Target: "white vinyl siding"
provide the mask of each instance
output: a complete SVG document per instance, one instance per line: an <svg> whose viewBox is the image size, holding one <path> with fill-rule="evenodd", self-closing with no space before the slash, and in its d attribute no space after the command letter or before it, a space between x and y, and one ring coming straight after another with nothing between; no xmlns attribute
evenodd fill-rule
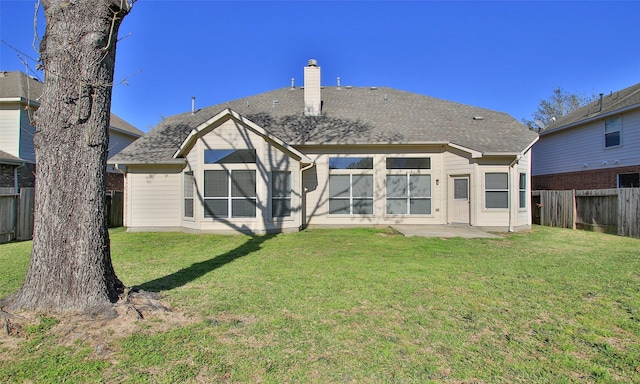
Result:
<svg viewBox="0 0 640 384"><path fill-rule="evenodd" d="M19 104L16 104L15 109L8 109L8 107L3 106L0 110L0 150L1 150L15 157L19 157L20 134L19 130L20 122L20 115Z"/></svg>
<svg viewBox="0 0 640 384"><path fill-rule="evenodd" d="M127 174L128 199L128 217L127 226L134 227L178 227L181 221L183 206L181 196L183 192L183 182L182 173L167 173L161 170L145 172L141 169L138 173L135 169Z"/></svg>
<svg viewBox="0 0 640 384"><path fill-rule="evenodd" d="M292 213L292 186L291 171L273 171L271 181L271 217L274 218L290 217Z"/></svg>

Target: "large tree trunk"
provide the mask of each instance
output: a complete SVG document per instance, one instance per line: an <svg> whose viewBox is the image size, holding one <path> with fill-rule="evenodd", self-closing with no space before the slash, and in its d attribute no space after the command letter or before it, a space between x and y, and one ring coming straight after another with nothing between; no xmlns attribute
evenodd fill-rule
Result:
<svg viewBox="0 0 640 384"><path fill-rule="evenodd" d="M29 267L23 286L5 301L6 310L16 311L31 310L38 311L90 313L104 310L117 300L125 287L116 275L112 266L106 216L105 179L111 99L118 27L132 4L125 0L84 0L80 1L42 0L46 19L46 33L41 45L41 57L45 74L44 91L35 120L36 132L34 137L37 179L33 248Z"/></svg>

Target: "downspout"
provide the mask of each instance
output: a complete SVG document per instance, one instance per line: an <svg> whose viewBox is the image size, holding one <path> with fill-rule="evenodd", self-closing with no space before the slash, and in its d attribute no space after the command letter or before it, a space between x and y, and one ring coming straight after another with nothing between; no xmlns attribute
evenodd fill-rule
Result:
<svg viewBox="0 0 640 384"><path fill-rule="evenodd" d="M14 168L14 192L17 196L19 193L19 180L18 171L19 169L24 167L26 164L25 162L22 162L18 167Z"/></svg>
<svg viewBox="0 0 640 384"><path fill-rule="evenodd" d="M513 197L515 188L513 187L515 183L513 183L514 177L514 168L522 157L522 155L520 154L516 156L513 162L510 163L509 168L509 179L512 186L509 191L509 223L508 232L515 232L515 222L517 218L517 210L519 206L513 201L515 200ZM519 195L519 187L518 189L518 197Z"/></svg>

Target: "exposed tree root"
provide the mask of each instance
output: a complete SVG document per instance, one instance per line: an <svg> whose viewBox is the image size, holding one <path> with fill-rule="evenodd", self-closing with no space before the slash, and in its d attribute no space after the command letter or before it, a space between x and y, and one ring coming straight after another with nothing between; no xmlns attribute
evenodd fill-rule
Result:
<svg viewBox="0 0 640 384"><path fill-rule="evenodd" d="M171 312L170 308L161 302L162 294L154 292L147 292L133 287L126 289L117 302L107 307L91 308L83 313L31 312L22 312L18 314L7 312L5 307L0 307L0 315L2 330L0 330L0 345L7 346L18 346L19 340L29 337L25 327L35 324L43 317L53 317L58 320L57 324L48 331L52 337L56 337L61 343L70 345L80 340L95 346L98 355L104 355L104 351L110 350L109 345L116 339L140 332L149 332L162 331L172 327L191 323L196 320L179 313ZM150 323L144 320L155 319ZM7 304L6 300L1 304Z"/></svg>
<svg viewBox="0 0 640 384"><path fill-rule="evenodd" d="M19 336L22 332L22 324L27 323L28 319L24 317L6 312L0 308L0 318L2 321L2 325L3 329L7 336Z"/></svg>

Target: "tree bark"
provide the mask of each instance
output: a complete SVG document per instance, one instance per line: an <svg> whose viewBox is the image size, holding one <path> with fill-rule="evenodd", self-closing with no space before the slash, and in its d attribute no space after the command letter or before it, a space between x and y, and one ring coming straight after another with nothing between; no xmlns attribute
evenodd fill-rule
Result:
<svg viewBox="0 0 640 384"><path fill-rule="evenodd" d="M100 312L115 303L125 287L116 275L111 262L110 245L106 214L105 182L109 124L118 27L132 5L128 0L42 0L46 21L46 32L41 44L41 58L45 74L44 91L35 119L36 132L34 136L36 159L36 201L33 246L29 267L23 286L3 303L6 310L17 311L75 312L84 313Z"/></svg>

